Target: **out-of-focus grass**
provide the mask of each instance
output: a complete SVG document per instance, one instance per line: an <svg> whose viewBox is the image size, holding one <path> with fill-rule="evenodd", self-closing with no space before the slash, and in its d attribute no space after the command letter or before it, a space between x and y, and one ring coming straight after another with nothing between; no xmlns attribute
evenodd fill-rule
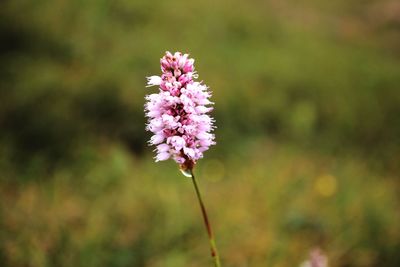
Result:
<svg viewBox="0 0 400 267"><path fill-rule="evenodd" d="M367 166L358 160L349 158L340 159L297 150L292 147L277 145L269 141L253 140L226 157L211 156L200 162L196 168L214 226L225 266L297 266L304 258L311 247L320 246L326 250L332 266L395 266L400 260L397 253L400 238L398 190L393 180L370 172ZM98 151L92 151L91 159L84 171L60 170L54 174L50 182L29 182L16 187L2 187L1 219L1 248L3 261L9 266L181 266L205 266L211 264L206 236L198 207L190 180L182 176L172 162L156 164L149 160L134 158L120 146L110 146Z"/></svg>

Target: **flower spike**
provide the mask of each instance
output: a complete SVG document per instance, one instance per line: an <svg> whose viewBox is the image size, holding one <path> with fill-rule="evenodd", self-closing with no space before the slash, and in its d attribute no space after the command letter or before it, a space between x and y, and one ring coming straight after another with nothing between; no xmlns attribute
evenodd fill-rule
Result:
<svg viewBox="0 0 400 267"><path fill-rule="evenodd" d="M147 87L154 86L158 86L160 91L156 94L151 94L146 96L145 112L148 119L146 129L154 134L148 144L156 146L156 152L155 161L161 161L166 160L171 158L180 165L183 171L191 170L199 159L203 157L203 152L209 149L210 146L215 144L215 136L211 133L214 128L214 121L208 114L213 108L209 106L213 104L209 99L211 96L207 86L200 82L195 81L198 76L194 70L194 59L189 58L189 54L184 54L177 52L173 54L167 51L160 61L162 73L161 76L153 76L147 77Z"/></svg>

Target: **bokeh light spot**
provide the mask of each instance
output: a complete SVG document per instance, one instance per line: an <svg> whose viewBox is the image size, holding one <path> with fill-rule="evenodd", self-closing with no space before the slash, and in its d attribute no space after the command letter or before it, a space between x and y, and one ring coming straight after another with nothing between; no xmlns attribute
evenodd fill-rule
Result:
<svg viewBox="0 0 400 267"><path fill-rule="evenodd" d="M324 197L330 197L334 195L336 193L337 189L337 181L335 177L331 175L327 174L325 175L319 176L316 180L314 184L314 188L315 192Z"/></svg>

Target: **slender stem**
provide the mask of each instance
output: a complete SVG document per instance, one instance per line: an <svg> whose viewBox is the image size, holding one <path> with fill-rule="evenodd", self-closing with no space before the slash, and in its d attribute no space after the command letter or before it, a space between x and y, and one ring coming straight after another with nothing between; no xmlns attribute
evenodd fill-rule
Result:
<svg viewBox="0 0 400 267"><path fill-rule="evenodd" d="M202 200L201 194L198 187L194 174L191 172L192 176L191 176L196 193L200 206L204 221L205 226L208 234L210 245L211 251L211 255L214 259L215 267L221 267L219 254L216 245L215 240L212 229L204 204Z"/></svg>

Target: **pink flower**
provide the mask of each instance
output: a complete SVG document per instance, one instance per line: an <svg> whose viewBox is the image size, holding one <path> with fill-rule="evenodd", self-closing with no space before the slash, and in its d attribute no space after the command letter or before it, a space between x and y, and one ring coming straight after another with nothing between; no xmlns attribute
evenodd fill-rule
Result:
<svg viewBox="0 0 400 267"><path fill-rule="evenodd" d="M194 59L189 58L189 54L183 54L179 52L172 54L167 51L164 57L160 60L162 75L147 77L147 87L154 86L158 86L160 91L156 94L151 94L146 96L145 112L148 119L146 130L150 131L154 134L149 141L150 145L156 145L156 154L155 161L162 161L171 158L183 167L191 169L199 158L203 158L203 152L209 149L210 146L215 144L215 136L211 133L215 127L213 125L214 121L208 114L213 108L208 106L213 104L209 99L211 96L207 86L199 82L194 81L198 76L194 70Z"/></svg>
<svg viewBox="0 0 400 267"><path fill-rule="evenodd" d="M319 248L314 248L310 253L309 260L306 261L301 264L300 267L328 267L328 260L327 258L322 252Z"/></svg>

